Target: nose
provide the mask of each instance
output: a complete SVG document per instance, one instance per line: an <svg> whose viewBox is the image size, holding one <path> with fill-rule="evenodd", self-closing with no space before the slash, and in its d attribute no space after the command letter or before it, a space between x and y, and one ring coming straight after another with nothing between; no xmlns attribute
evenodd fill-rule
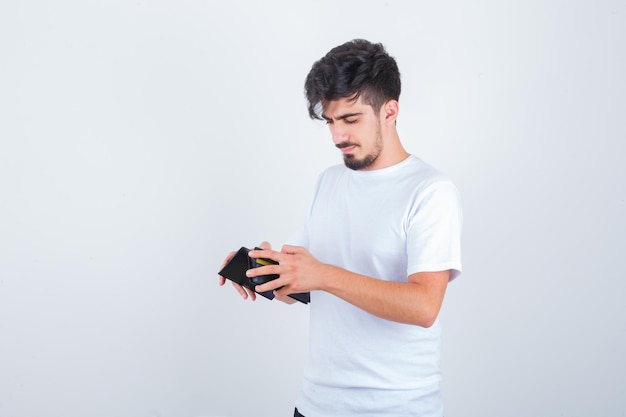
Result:
<svg viewBox="0 0 626 417"><path fill-rule="evenodd" d="M346 129L339 124L337 123L331 123L333 124L329 124L329 127L332 138L335 145L345 142L348 140L348 133Z"/></svg>

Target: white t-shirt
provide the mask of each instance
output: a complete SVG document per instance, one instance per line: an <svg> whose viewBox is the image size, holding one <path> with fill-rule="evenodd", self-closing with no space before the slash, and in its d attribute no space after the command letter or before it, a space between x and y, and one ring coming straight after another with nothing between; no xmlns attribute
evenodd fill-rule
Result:
<svg viewBox="0 0 626 417"><path fill-rule="evenodd" d="M321 262L338 266L353 272L389 281L406 282L409 275L419 272L451 270L451 280L461 272L460 240L462 217L459 193L450 180L412 154L403 161L391 167L370 171L353 171L340 164L327 169L320 177L302 231L289 243L304 246ZM439 375L440 329L438 321L430 328L393 322L376 317L326 292L312 291L310 307L310 342L308 363L305 367L302 390L295 405L305 417L429 416L441 417L443 410L439 393Z"/></svg>

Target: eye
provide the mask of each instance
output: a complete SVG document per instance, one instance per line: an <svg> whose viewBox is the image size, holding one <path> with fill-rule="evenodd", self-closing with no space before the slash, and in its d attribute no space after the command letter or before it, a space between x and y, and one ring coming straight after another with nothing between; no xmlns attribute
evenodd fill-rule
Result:
<svg viewBox="0 0 626 417"><path fill-rule="evenodd" d="M344 122L347 124L354 124L358 122L358 119L344 119Z"/></svg>

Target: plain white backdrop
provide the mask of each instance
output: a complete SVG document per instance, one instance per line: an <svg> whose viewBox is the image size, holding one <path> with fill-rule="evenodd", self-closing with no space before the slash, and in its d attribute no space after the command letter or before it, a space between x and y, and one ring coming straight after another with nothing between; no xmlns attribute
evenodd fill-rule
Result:
<svg viewBox="0 0 626 417"><path fill-rule="evenodd" d="M357 37L382 42L397 60L404 78L398 129L407 149L446 173L459 187L464 202L464 274L450 285L441 316L444 328L443 385L447 417L626 416L626 285L621 265L626 247L626 148L626 7L623 1L315 1L93 1L8 1L0 3L0 417L230 417L291 415L307 346L307 306L266 301L243 302L231 288L218 288L216 271L227 252L268 239L278 248L300 223L318 172L341 160L324 125L307 119L302 82L312 63L334 46Z"/></svg>

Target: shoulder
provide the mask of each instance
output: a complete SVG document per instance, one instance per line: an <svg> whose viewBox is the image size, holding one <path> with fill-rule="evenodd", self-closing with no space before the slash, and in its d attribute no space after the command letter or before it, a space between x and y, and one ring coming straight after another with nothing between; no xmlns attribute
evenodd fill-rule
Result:
<svg viewBox="0 0 626 417"><path fill-rule="evenodd" d="M407 159L407 168L414 173L423 177L428 178L436 178L434 179L447 178L441 171L414 155L410 155Z"/></svg>
<svg viewBox="0 0 626 417"><path fill-rule="evenodd" d="M418 157L411 155L403 176L403 181L405 181L403 188L407 190L412 190L411 195L411 205L415 213L419 211L430 211L431 209L435 211L446 210L460 210L461 204L460 194L457 188L451 179L439 170L423 161Z"/></svg>
<svg viewBox="0 0 626 417"><path fill-rule="evenodd" d="M322 171L320 175L321 178L326 177L335 177L340 176L347 172L348 168L343 164L337 164L329 167Z"/></svg>
<svg viewBox="0 0 626 417"><path fill-rule="evenodd" d="M317 181L317 185L318 189L322 185L335 182L339 179L348 175L348 169L345 165L341 164L337 164L327 168L319 174Z"/></svg>
<svg viewBox="0 0 626 417"><path fill-rule="evenodd" d="M403 171L403 175L407 180L412 182L417 191L424 192L428 190L440 188L456 189L455 185L449 177L431 165L425 162L416 156L412 155L407 159L407 163Z"/></svg>

